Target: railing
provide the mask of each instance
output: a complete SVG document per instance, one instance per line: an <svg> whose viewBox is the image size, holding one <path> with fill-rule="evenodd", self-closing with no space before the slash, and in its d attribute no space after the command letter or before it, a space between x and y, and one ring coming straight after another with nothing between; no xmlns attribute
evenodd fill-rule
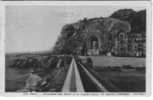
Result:
<svg viewBox="0 0 153 100"><path fill-rule="evenodd" d="M90 77L90 79L96 86L97 88L98 86L98 90L100 90L102 92L108 92L108 91L95 77L84 67L81 63L80 65L87 75L89 79ZM90 87L89 86L89 88L90 88Z"/></svg>
<svg viewBox="0 0 153 100"><path fill-rule="evenodd" d="M87 84L88 86L88 82L82 80L82 76L83 77L88 78L89 78L90 82L92 82L95 87L99 89L96 89L100 92L108 92L108 90L104 87L100 81L96 79L96 77L91 74L89 70L88 72L88 69L80 63L78 61L77 63L80 65L79 68L81 68L82 71L83 69L83 75L81 76L80 72L79 71L78 67L76 63L75 59L73 58L71 62L70 67L69 67L67 75L62 89L62 92L85 92L86 89L85 88L84 84ZM87 88L91 88L93 87L89 87Z"/></svg>

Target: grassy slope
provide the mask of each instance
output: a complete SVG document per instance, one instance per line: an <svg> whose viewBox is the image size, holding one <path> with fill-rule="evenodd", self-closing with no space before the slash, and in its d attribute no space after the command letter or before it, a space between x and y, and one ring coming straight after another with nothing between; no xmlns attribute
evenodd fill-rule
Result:
<svg viewBox="0 0 153 100"><path fill-rule="evenodd" d="M111 84L112 84L117 88L119 89L119 92L145 92L145 72L143 71L125 71L127 72L123 71L118 71L104 70L106 69L102 70L99 66L98 68L95 68L96 72L98 72L99 76L100 74L101 79L105 81L107 80L107 83L105 83L109 86Z"/></svg>
<svg viewBox="0 0 153 100"><path fill-rule="evenodd" d="M97 67L99 68L95 70L100 74L100 75L102 79L106 79L110 82L114 84L116 87L120 88L120 91L144 91L145 89L145 73L143 72L125 72L109 71L98 69L103 67ZM7 57L6 60L6 90L13 91L15 91L22 88L25 84L25 81L27 77L25 76L28 72L28 70L24 70L24 71L8 67L10 65L13 63L13 59L16 57ZM93 60L95 65L105 66L110 65L115 66L125 64L135 65L144 66L145 62L145 59L143 58L133 58L125 57L127 58L116 57L118 58L110 57L92 57ZM58 83L54 83L54 85L52 84L51 86L52 88L55 87L56 84L58 84ZM57 75L57 77L62 76L64 75ZM109 84L111 83L107 83Z"/></svg>
<svg viewBox="0 0 153 100"><path fill-rule="evenodd" d="M127 57L115 57L101 56L93 56L91 57L95 66L118 66L129 65L137 67L144 67L145 65L145 58L141 58Z"/></svg>
<svg viewBox="0 0 153 100"><path fill-rule="evenodd" d="M22 86L25 86L25 81L27 78L27 77L26 73L22 73L16 69L12 68L6 67L6 77L5 75L6 79L6 84L5 88L6 86L6 91L15 91L24 87Z"/></svg>
<svg viewBox="0 0 153 100"><path fill-rule="evenodd" d="M95 67L96 65L97 67L95 69L98 73L103 81L105 81L108 86L108 87L114 84L115 88L119 89L119 92L144 92L145 90L145 71L136 71L138 70L130 71L114 71L107 69L107 66L116 66L131 65L133 67L145 67L145 58L141 58L127 57L117 57L99 56L93 56L91 57L92 59ZM115 89L114 93L116 91ZM105 69L104 67L105 65Z"/></svg>
<svg viewBox="0 0 153 100"><path fill-rule="evenodd" d="M13 60L17 58L16 57L10 56L6 56L6 60L5 79L6 86L5 87L6 91L12 92L10 91L16 91L23 88L25 85L26 79L28 78L28 74L30 69L21 69L8 67L13 64ZM64 80L66 76L66 71L62 68L56 68L58 69L54 68L56 69L51 69L49 72L49 73L44 72L40 73L44 75L42 75L43 77L41 78L49 77L51 78L50 83L50 90L52 91L56 91L56 92L60 91L61 87L63 86ZM66 70L68 69L67 67Z"/></svg>
<svg viewBox="0 0 153 100"><path fill-rule="evenodd" d="M13 64L13 59L14 61L15 57L6 57L5 62L6 62L5 77L6 78L5 81L6 85L5 83L6 87L5 85L6 91L15 91L24 87L25 85L25 81L27 78L27 73L30 71L28 69L23 71L21 70L19 70L15 68L10 68L9 66Z"/></svg>

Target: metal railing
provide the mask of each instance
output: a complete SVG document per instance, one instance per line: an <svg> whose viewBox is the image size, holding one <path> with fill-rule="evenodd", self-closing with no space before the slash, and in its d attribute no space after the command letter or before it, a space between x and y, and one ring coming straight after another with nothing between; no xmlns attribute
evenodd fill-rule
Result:
<svg viewBox="0 0 153 100"><path fill-rule="evenodd" d="M91 74L81 63L80 65L88 77L88 79L89 77L91 81L95 84L99 91L100 90L102 92L108 92L108 91L102 84L97 78L96 80L96 77ZM90 88L90 87L89 86L89 88Z"/></svg>

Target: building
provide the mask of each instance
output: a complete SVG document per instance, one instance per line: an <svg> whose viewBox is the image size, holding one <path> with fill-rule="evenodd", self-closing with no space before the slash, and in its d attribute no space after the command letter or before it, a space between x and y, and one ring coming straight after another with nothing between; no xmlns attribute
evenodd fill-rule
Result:
<svg viewBox="0 0 153 100"><path fill-rule="evenodd" d="M127 33L121 32L120 32L115 40L115 44L111 51L114 56L127 56L128 54L128 48L127 50L128 46L127 43L128 45L128 37Z"/></svg>
<svg viewBox="0 0 153 100"><path fill-rule="evenodd" d="M140 32L138 33L130 33L128 36L128 52L129 50L128 55L130 56L145 57L146 55L146 37L145 32Z"/></svg>

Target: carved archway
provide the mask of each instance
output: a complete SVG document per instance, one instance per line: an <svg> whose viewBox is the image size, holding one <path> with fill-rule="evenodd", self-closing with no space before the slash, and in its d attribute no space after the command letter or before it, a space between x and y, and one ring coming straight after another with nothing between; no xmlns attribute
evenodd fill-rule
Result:
<svg viewBox="0 0 153 100"><path fill-rule="evenodd" d="M99 55L100 44L100 40L98 36L96 35L89 35L86 42L87 54L90 55Z"/></svg>
<svg viewBox="0 0 153 100"><path fill-rule="evenodd" d="M91 36L90 39L89 43L90 41L90 48L93 49L98 49L99 46L98 39L96 36Z"/></svg>
<svg viewBox="0 0 153 100"><path fill-rule="evenodd" d="M98 36L94 35L90 35L90 37L89 35L86 42L87 46L88 49L93 49L93 48L97 49L100 48L100 38L99 40Z"/></svg>

